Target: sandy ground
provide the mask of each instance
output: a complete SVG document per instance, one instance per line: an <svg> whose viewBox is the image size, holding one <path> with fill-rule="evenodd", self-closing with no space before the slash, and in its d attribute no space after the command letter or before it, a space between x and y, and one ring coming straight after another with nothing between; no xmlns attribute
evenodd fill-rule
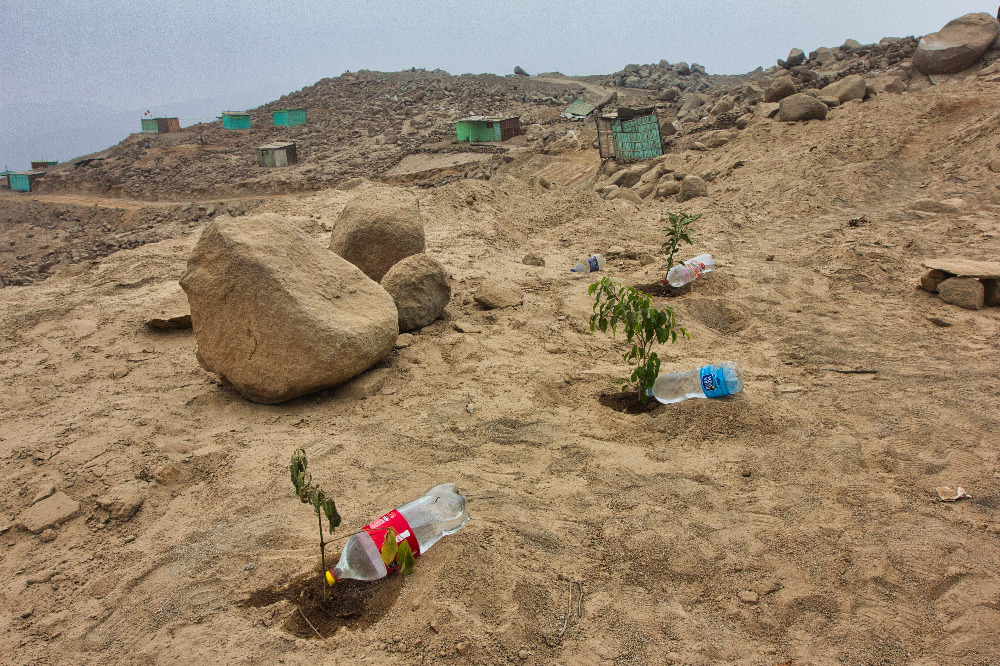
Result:
<svg viewBox="0 0 1000 666"><path fill-rule="evenodd" d="M428 249L455 278L446 317L419 332L358 382L376 390L364 401L336 389L273 407L248 403L198 367L191 331L154 332L142 324L148 317L184 310L177 282L200 228L184 227L173 238L68 267L40 285L0 289L4 418L0 430L0 653L8 664L253 663L989 664L1000 654L1000 370L996 362L1000 309L962 310L914 288L925 256L998 259L998 180L984 166L998 151L997 84L949 85L836 109L828 121L789 125L759 122L721 149L670 156L674 168L711 176L709 199L637 205L603 201L585 187L599 165L595 149L521 160L493 179L416 190L426 221ZM687 401L640 415L620 414L598 403L624 372L620 342L588 331L587 279L567 272L578 257L619 245L606 273L625 284L648 284L663 276L658 262L642 263L661 243L660 214L679 209L704 214L685 253L712 252L720 266L682 297L657 301L673 307L692 339L661 347L664 372L735 359L745 371L745 390L731 399ZM294 497L285 467L300 446L345 519L340 536L439 483L453 481L470 498L471 522L420 558L412 576L367 586L343 585L327 613L308 602L317 553L314 515ZM266 201L261 209L284 213L323 243L339 209L363 188ZM15 525L48 485L81 504L79 515L39 536ZM525 291L523 306L483 312L471 298L480 284L513 278ZM131 519L116 520L96 501L124 483L144 501ZM921 199L953 202L959 214L935 214L910 210ZM942 504L933 487L964 486L973 499ZM521 177L544 172L562 187L540 192ZM519 262L531 250L546 258L544 268ZM827 369L875 369L875 374L840 374Z"/></svg>

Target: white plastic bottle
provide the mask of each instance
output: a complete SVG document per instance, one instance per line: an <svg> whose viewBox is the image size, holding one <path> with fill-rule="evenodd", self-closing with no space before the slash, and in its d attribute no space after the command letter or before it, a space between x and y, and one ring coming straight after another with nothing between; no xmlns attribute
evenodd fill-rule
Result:
<svg viewBox="0 0 1000 666"><path fill-rule="evenodd" d="M715 267L715 261L710 254L702 254L680 264L673 266L668 273L667 278L668 283L675 288L680 287L693 281L705 273L712 271Z"/></svg>
<svg viewBox="0 0 1000 666"><path fill-rule="evenodd" d="M396 562L391 562L388 568L382 561L380 553L388 528L395 530L397 543L407 540L415 558L432 546L443 536L455 533L463 527L470 518L465 497L457 493L452 482L433 487L423 496L396 509L373 521L351 536L345 546L337 565L326 573L327 582L332 586L338 579L347 578L369 581L380 579L398 567Z"/></svg>
<svg viewBox="0 0 1000 666"><path fill-rule="evenodd" d="M596 254L588 258L578 261L571 270L572 272L581 273L587 273L599 271L604 269L607 263L605 258L600 254Z"/></svg>
<svg viewBox="0 0 1000 666"><path fill-rule="evenodd" d="M726 362L719 364L706 366L682 373L660 374L647 394L664 404L671 404L691 398L716 398L741 392L743 385L740 367L734 362Z"/></svg>

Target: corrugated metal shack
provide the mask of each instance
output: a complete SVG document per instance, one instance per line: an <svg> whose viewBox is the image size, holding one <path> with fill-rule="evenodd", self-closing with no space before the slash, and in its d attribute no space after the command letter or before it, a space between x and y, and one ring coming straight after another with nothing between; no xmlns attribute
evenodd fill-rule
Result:
<svg viewBox="0 0 1000 666"><path fill-rule="evenodd" d="M275 126L292 127L306 123L306 109L302 108L300 109L286 109L278 110L273 112L273 121Z"/></svg>
<svg viewBox="0 0 1000 666"><path fill-rule="evenodd" d="M277 143L261 146L256 149L258 162L260 166L274 167L279 166L286 166L297 163L296 143L292 142L277 142Z"/></svg>
<svg viewBox="0 0 1000 666"><path fill-rule="evenodd" d="M520 125L520 117L496 117L474 116L456 122L456 137L458 142L497 142L506 141L524 133Z"/></svg>
<svg viewBox="0 0 1000 666"><path fill-rule="evenodd" d="M7 176L10 188L15 191L30 192L34 181L45 174L45 171L28 171L26 172L7 172Z"/></svg>
<svg viewBox="0 0 1000 666"><path fill-rule="evenodd" d="M590 104L579 99L575 99L560 115L564 118L575 120L583 120L592 113L593 113L596 107L594 104Z"/></svg>
<svg viewBox="0 0 1000 666"><path fill-rule="evenodd" d="M163 133L176 132L180 131L179 118L175 117L157 117L153 118L145 118L141 119L141 129L142 133Z"/></svg>
<svg viewBox="0 0 1000 666"><path fill-rule="evenodd" d="M631 109L620 106L616 112L603 114L597 118L597 124L600 155L602 159L613 158L618 162L640 161L662 155L662 147L658 120L653 107L641 109Z"/></svg>
<svg viewBox="0 0 1000 666"><path fill-rule="evenodd" d="M49 166L54 166L58 164L58 160L31 160L31 169L34 170L39 169L43 169Z"/></svg>
<svg viewBox="0 0 1000 666"><path fill-rule="evenodd" d="M251 128L251 121L249 113L243 112L224 112L222 115L222 124L224 129L231 129L238 130Z"/></svg>

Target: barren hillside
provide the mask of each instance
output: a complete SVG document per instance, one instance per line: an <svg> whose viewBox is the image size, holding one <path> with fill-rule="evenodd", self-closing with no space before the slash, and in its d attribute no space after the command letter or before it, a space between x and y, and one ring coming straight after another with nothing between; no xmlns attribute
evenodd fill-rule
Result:
<svg viewBox="0 0 1000 666"><path fill-rule="evenodd" d="M916 288L924 259L947 256L995 262L1000 254L1000 83L991 53L962 76L929 79L909 70L912 41L817 51L798 73L781 67L697 91L674 86L626 87L620 75L557 85L558 78L450 77L439 72L358 73L319 82L272 105L316 107L315 121L296 129L306 159L297 168L262 174L248 149L280 135L268 128L234 140L215 130L157 137L145 152L136 135L110 150L96 182L67 166L35 194L1 194L0 371L7 389L0 445L0 653L13 664L75 663L704 664L990 664L1000 653L1000 376L1000 308L962 309ZM453 293L443 318L403 339L386 359L345 386L270 407L249 402L197 365L192 331L150 329L143 322L188 312L177 281L206 222L223 215L278 212L325 246L339 213L351 198L390 186L414 192L424 219L428 253L446 266ZM629 415L604 406L625 373L623 341L589 331L588 277L568 272L578 258L603 251L609 277L625 284L654 287L663 279L663 215L678 210L702 214L683 253L711 252L719 266L679 296L655 298L656 307L672 307L691 338L660 347L664 373L732 359L744 369L745 389L727 399L687 401ZM344 520L338 538L439 483L454 482L470 499L471 522L417 559L413 575L372 584L338 583L329 607L315 604L315 515L294 496L286 465L295 449L306 449L313 474L335 498ZM557 112L582 90L589 100L606 88L625 102L660 104L661 123L678 123L664 157L641 167L601 163L593 124L556 120ZM784 74L809 91L861 72L870 85L863 97L832 106L826 119L779 123L755 97ZM451 118L471 113L519 113L540 123L510 145L482 152L449 144ZM23 525L33 506L61 493L78 507L35 534ZM483 285L509 279L523 294L522 305L487 311L474 298ZM698 177L709 194L682 202L658 186ZM972 499L940 502L938 486L964 487ZM542 256L543 267L521 263L528 252Z"/></svg>

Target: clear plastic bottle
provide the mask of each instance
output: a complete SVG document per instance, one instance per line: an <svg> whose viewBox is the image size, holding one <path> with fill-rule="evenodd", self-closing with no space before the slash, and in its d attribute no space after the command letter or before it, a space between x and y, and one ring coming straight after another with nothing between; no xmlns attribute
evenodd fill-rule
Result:
<svg viewBox="0 0 1000 666"><path fill-rule="evenodd" d="M397 535L397 543L407 539L415 558L423 553L437 542L443 536L455 533L463 527L470 518L465 497L457 493L453 482L432 487L425 495L398 508L373 521L351 536L345 546L337 565L326 573L327 582L332 586L338 579L349 578L369 581L381 578L398 567L394 561L388 567L382 562L380 551L388 529L393 528Z"/></svg>
<svg viewBox="0 0 1000 666"><path fill-rule="evenodd" d="M740 367L734 362L726 362L719 364L706 366L682 373L660 374L647 394L664 404L671 404L691 398L716 398L741 392L743 385Z"/></svg>
<svg viewBox="0 0 1000 666"><path fill-rule="evenodd" d="M572 272L581 273L587 273L599 271L604 269L607 263L605 258L600 254L596 254L588 258L578 261L571 270Z"/></svg>
<svg viewBox="0 0 1000 666"><path fill-rule="evenodd" d="M673 266L668 273L667 280L671 287L680 287L693 281L705 273L712 271L715 267L715 261L710 254L702 254L680 264Z"/></svg>

